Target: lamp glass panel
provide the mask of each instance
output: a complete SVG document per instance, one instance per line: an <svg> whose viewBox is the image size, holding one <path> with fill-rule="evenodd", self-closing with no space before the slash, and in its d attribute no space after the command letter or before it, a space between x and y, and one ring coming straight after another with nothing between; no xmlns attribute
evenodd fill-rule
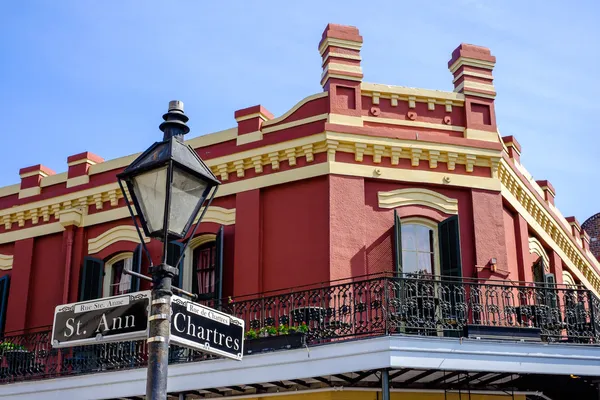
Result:
<svg viewBox="0 0 600 400"><path fill-rule="evenodd" d="M185 235L184 228L196 217L195 213L198 203L203 201L203 196L208 183L201 178L193 175L177 167L174 167L173 174L172 189L169 219L169 230L174 233L183 236Z"/></svg>
<svg viewBox="0 0 600 400"><path fill-rule="evenodd" d="M147 228L150 233L163 229L165 206L166 194L167 166L149 171L133 177L133 184L134 194L141 210L143 220L146 221Z"/></svg>

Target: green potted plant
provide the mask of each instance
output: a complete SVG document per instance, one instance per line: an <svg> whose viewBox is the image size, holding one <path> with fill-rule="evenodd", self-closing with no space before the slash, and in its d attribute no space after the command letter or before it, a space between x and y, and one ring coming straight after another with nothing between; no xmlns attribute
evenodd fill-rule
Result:
<svg viewBox="0 0 600 400"><path fill-rule="evenodd" d="M245 339L244 350L245 354L251 354L284 349L299 348L305 345L306 341L306 335L309 329L305 322L298 326L289 326L285 324L281 324L276 327L272 326L266 326L257 330L251 329L245 333Z"/></svg>
<svg viewBox="0 0 600 400"><path fill-rule="evenodd" d="M8 341L4 341L0 343L0 354L7 360L9 368L13 369L23 367L30 353L25 346Z"/></svg>

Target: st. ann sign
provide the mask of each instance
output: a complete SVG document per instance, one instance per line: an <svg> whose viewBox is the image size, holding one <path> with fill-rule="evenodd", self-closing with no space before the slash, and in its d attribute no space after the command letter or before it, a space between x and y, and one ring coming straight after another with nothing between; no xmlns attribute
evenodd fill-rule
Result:
<svg viewBox="0 0 600 400"><path fill-rule="evenodd" d="M52 337L52 344L54 348L129 340L145 339L147 335L149 310L151 295L151 291L143 291L124 295L111 297L90 301L74 303L57 306L55 310Z"/></svg>
<svg viewBox="0 0 600 400"><path fill-rule="evenodd" d="M211 308L203 306L178 296L173 296L171 305L172 309L171 322L171 343L237 360L241 360L243 354L244 320L232 316Z"/></svg>

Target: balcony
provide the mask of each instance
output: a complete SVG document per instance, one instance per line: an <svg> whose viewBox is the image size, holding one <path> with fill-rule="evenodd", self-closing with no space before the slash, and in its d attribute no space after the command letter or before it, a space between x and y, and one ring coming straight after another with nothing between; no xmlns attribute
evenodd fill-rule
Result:
<svg viewBox="0 0 600 400"><path fill-rule="evenodd" d="M432 277L398 277L379 275L269 293L258 296L223 300L221 305L208 304L245 320L247 330L254 331L247 336L258 336L245 342L246 355L251 347L253 353L293 347L289 328L295 328L302 340L296 343L305 346L326 345L361 338L396 335L479 339L490 338L500 340L553 343L598 344L600 340L600 302L590 290L556 285L552 287L501 282L482 283L465 279L446 280ZM0 383L8 383L144 367L147 361L147 350L144 340L78 347L66 349L53 349L50 342L51 326L16 334L6 333L0 346ZM215 358L198 352L172 346L170 355L172 364L195 362ZM274 335L266 338L270 330Z"/></svg>

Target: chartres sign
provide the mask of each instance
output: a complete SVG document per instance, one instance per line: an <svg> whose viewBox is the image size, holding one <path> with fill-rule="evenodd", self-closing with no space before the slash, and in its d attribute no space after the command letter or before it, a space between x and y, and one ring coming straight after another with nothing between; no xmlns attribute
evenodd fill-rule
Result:
<svg viewBox="0 0 600 400"><path fill-rule="evenodd" d="M238 360L242 360L243 348L244 326L243 320L202 305L197 304L178 296L172 296L171 334L170 342L176 344L221 356Z"/></svg>
<svg viewBox="0 0 600 400"><path fill-rule="evenodd" d="M125 340L145 339L147 334L149 310L151 295L151 291L143 291L124 295L83 302L61 305L55 308L52 338L53 347L71 347L71 346L111 342Z"/></svg>

